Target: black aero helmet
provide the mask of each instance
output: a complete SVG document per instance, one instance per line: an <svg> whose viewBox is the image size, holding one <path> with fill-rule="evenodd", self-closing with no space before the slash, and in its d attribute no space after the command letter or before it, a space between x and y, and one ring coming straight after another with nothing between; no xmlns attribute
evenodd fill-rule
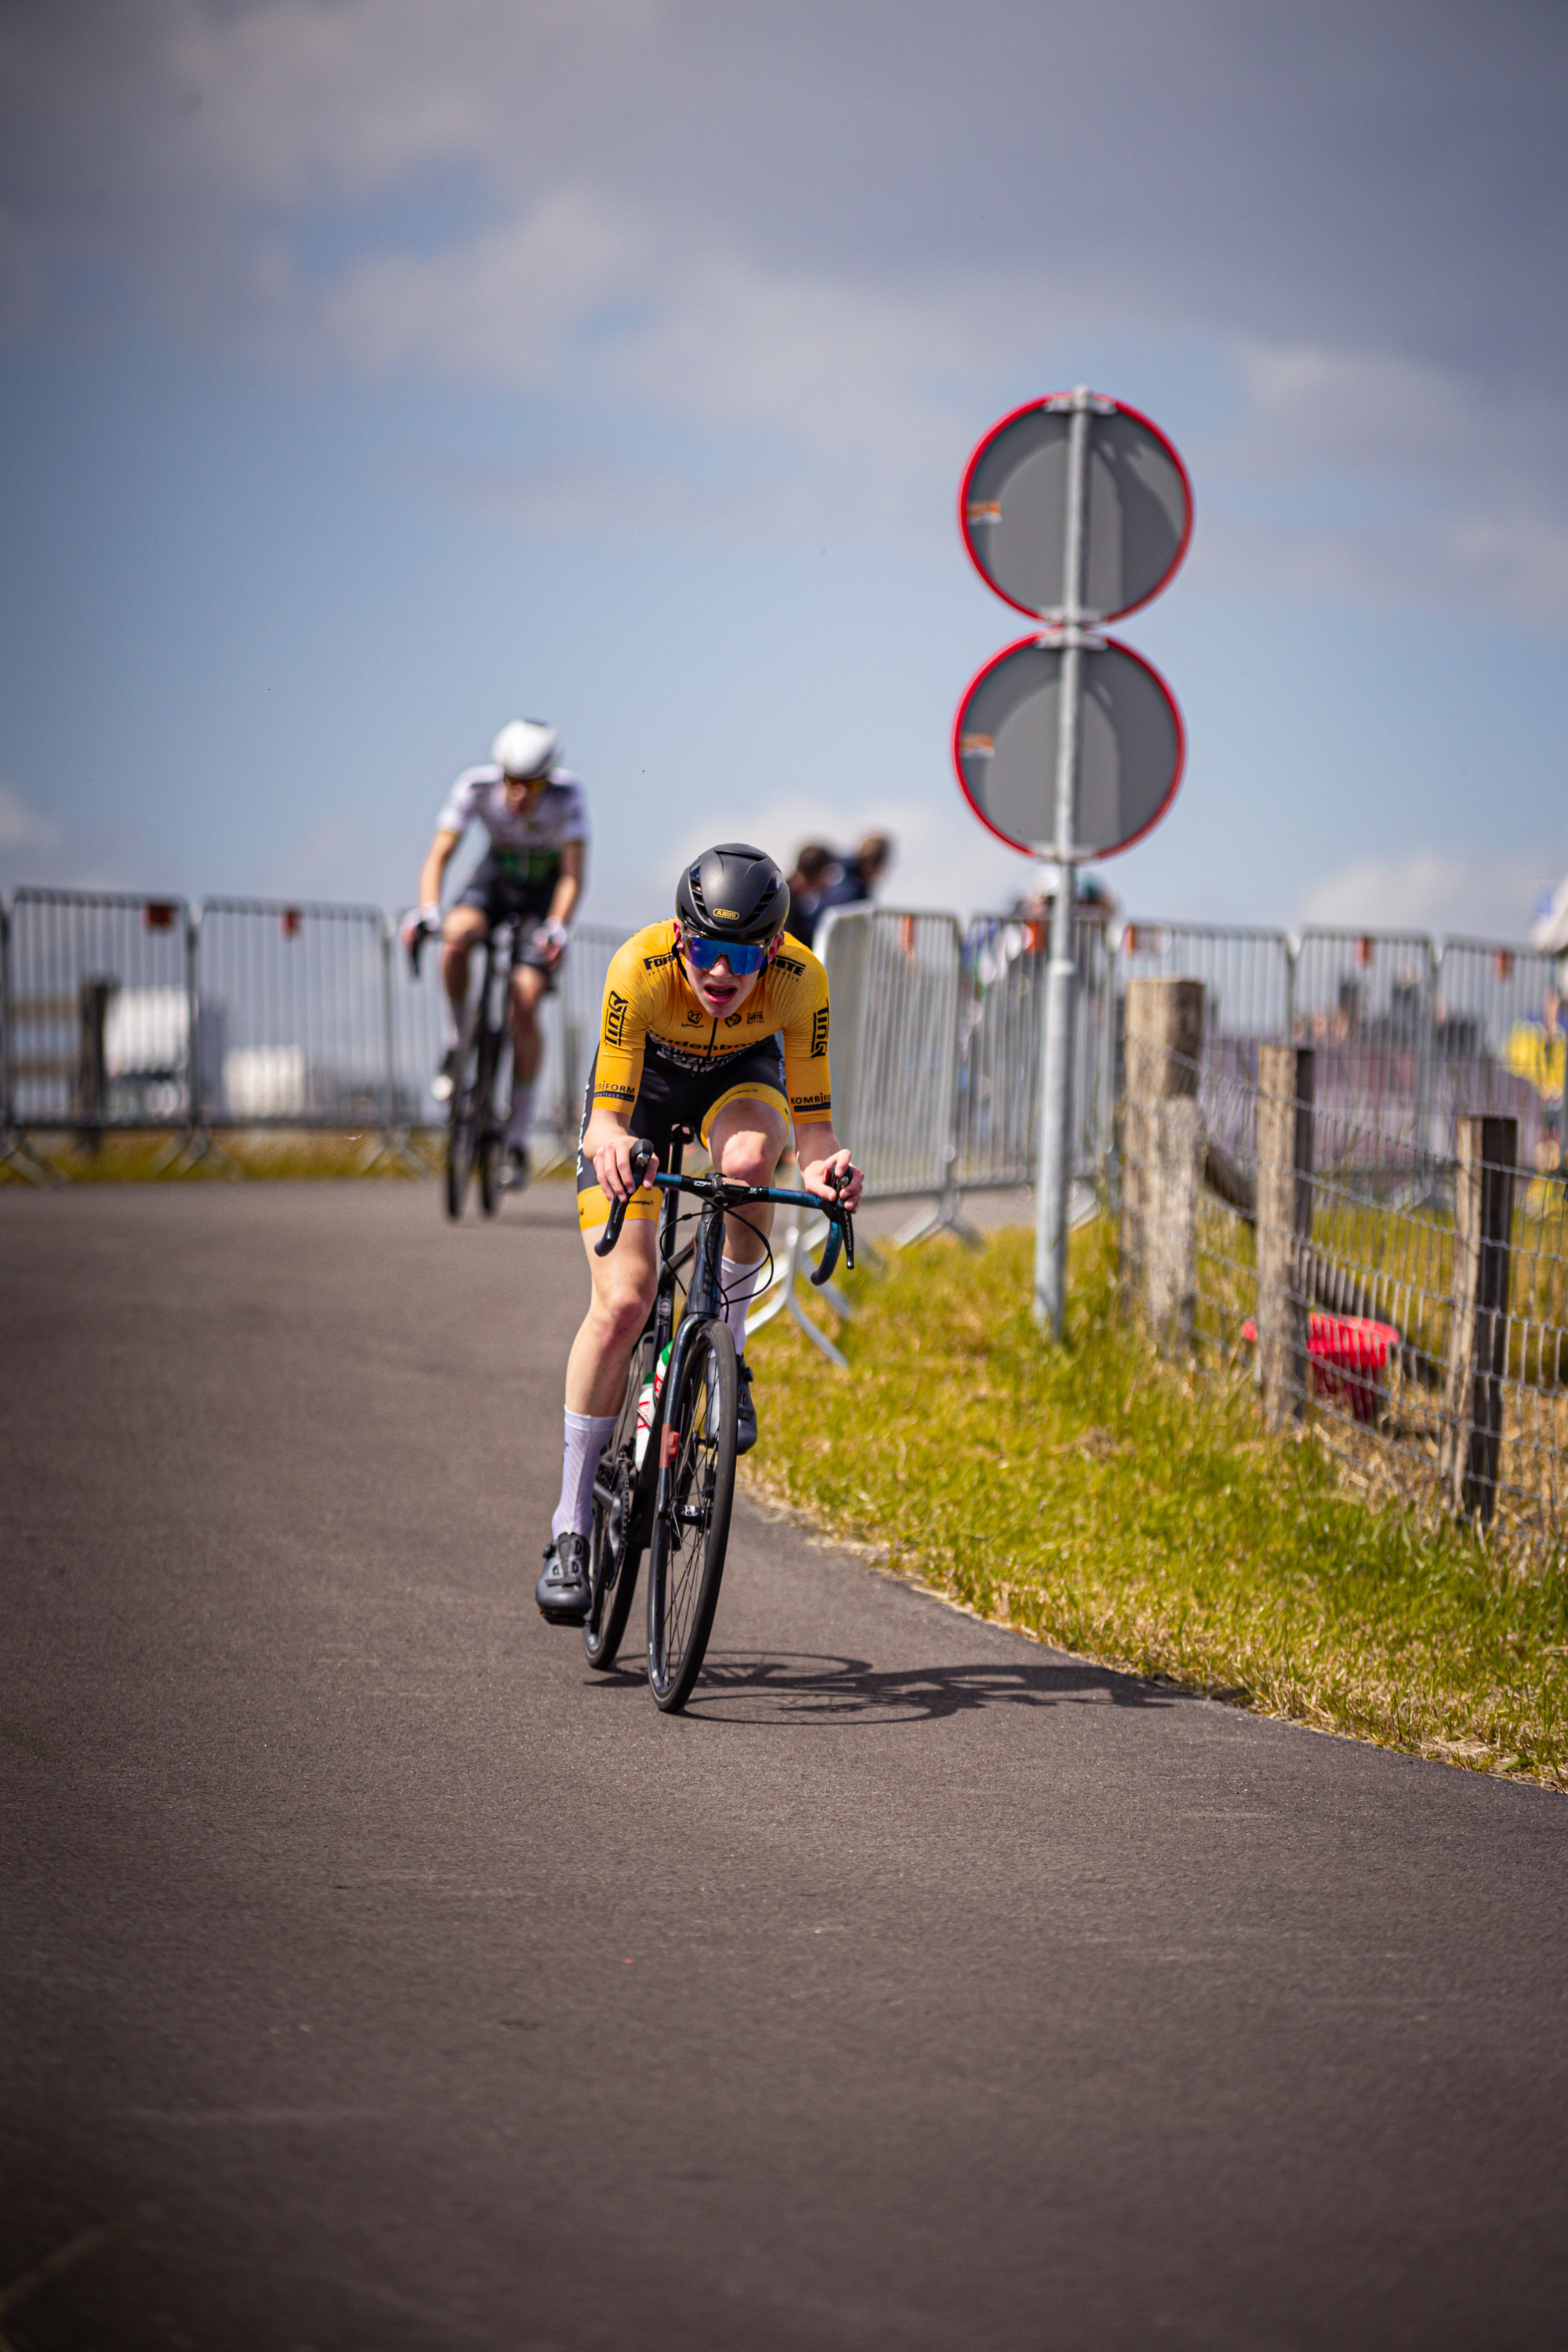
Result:
<svg viewBox="0 0 1568 2352"><path fill-rule="evenodd" d="M682 871L676 891L676 911L686 931L743 944L768 941L784 926L790 908L790 891L780 867L766 853L748 844L728 843L709 848Z"/></svg>

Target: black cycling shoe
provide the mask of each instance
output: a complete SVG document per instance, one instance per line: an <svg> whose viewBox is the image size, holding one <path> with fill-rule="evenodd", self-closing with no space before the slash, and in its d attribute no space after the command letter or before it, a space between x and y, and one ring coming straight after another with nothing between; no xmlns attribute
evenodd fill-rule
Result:
<svg viewBox="0 0 1568 2352"><path fill-rule="evenodd" d="M757 1443L758 1428L755 1407L751 1390L752 1373L742 1359L738 1361L739 1384L737 1415L737 1454L744 1454Z"/></svg>
<svg viewBox="0 0 1568 2352"><path fill-rule="evenodd" d="M588 1616L591 1601L588 1542L584 1536L568 1531L553 1540L544 1552L544 1568L536 1584L535 1601L542 1616L551 1623L581 1624Z"/></svg>
<svg viewBox="0 0 1568 2352"><path fill-rule="evenodd" d="M429 1088L433 1097L438 1103L447 1103L451 1099L458 1073L459 1057L458 1047L455 1045L447 1048Z"/></svg>
<svg viewBox="0 0 1568 2352"><path fill-rule="evenodd" d="M501 1173L502 1189L520 1192L525 1188L530 1181L531 1170L528 1150L521 1145L508 1145L504 1154Z"/></svg>

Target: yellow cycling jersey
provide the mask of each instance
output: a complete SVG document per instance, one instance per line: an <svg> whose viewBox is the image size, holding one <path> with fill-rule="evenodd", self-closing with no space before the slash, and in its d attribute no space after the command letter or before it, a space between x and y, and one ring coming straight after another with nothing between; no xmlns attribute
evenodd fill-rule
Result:
<svg viewBox="0 0 1568 2352"><path fill-rule="evenodd" d="M816 955L786 933L778 952L736 1013L717 1019L702 1008L689 983L675 940L676 924L668 920L641 929L616 952L607 974L594 1080L593 1100L630 1113L637 1100L646 1049L651 1045L658 1057L686 1071L721 1070L727 1060L777 1034L783 1039L786 1092L796 1122L827 1121L831 1117L828 984L825 969Z"/></svg>

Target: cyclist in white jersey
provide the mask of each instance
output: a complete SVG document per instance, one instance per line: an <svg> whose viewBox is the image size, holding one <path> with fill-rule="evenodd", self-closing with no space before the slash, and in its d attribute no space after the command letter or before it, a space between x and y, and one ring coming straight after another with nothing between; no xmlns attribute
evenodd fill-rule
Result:
<svg viewBox="0 0 1568 2352"><path fill-rule="evenodd" d="M557 763L559 734L545 722L526 719L510 721L495 738L491 761L459 774L437 820L437 831L418 877L419 902L403 926L408 943L439 929L444 940L442 966L448 1043L431 1090L440 1102L450 1098L458 1066L461 1023L468 991L470 953L500 921L516 919L537 925L513 975L510 1017L513 1048L513 1101L505 1137L503 1181L516 1188L528 1179L527 1145L541 1047L536 1013L565 952L569 924L582 890L589 829L585 795L580 779ZM468 824L476 819L485 827L489 847L443 921L439 902L446 869Z"/></svg>

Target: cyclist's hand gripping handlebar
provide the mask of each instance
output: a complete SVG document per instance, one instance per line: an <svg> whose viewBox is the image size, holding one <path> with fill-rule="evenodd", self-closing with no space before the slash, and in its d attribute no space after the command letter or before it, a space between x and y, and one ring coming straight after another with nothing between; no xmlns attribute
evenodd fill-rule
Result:
<svg viewBox="0 0 1568 2352"><path fill-rule="evenodd" d="M844 1248L846 1267L852 1272L854 1265L854 1247L852 1220L848 1211L840 1209L835 1213L829 1213L830 1222L820 1265L810 1277L812 1286L821 1287L829 1281L837 1265L841 1242ZM836 1171L829 1179L836 1192L839 1192L848 1181L848 1171Z"/></svg>
<svg viewBox="0 0 1568 2352"><path fill-rule="evenodd" d="M609 1215L605 1231L594 1246L595 1255L603 1257L614 1249L619 1238L628 1204L627 1199L614 1199L611 1203ZM632 1171L639 1187L649 1164L657 1157L652 1142L638 1140L633 1144L631 1155Z"/></svg>
<svg viewBox="0 0 1568 2352"><path fill-rule="evenodd" d="M426 939L437 934L440 928L440 915L438 907L432 905L411 911L405 919L401 927L412 974L416 980L419 976L422 950Z"/></svg>

